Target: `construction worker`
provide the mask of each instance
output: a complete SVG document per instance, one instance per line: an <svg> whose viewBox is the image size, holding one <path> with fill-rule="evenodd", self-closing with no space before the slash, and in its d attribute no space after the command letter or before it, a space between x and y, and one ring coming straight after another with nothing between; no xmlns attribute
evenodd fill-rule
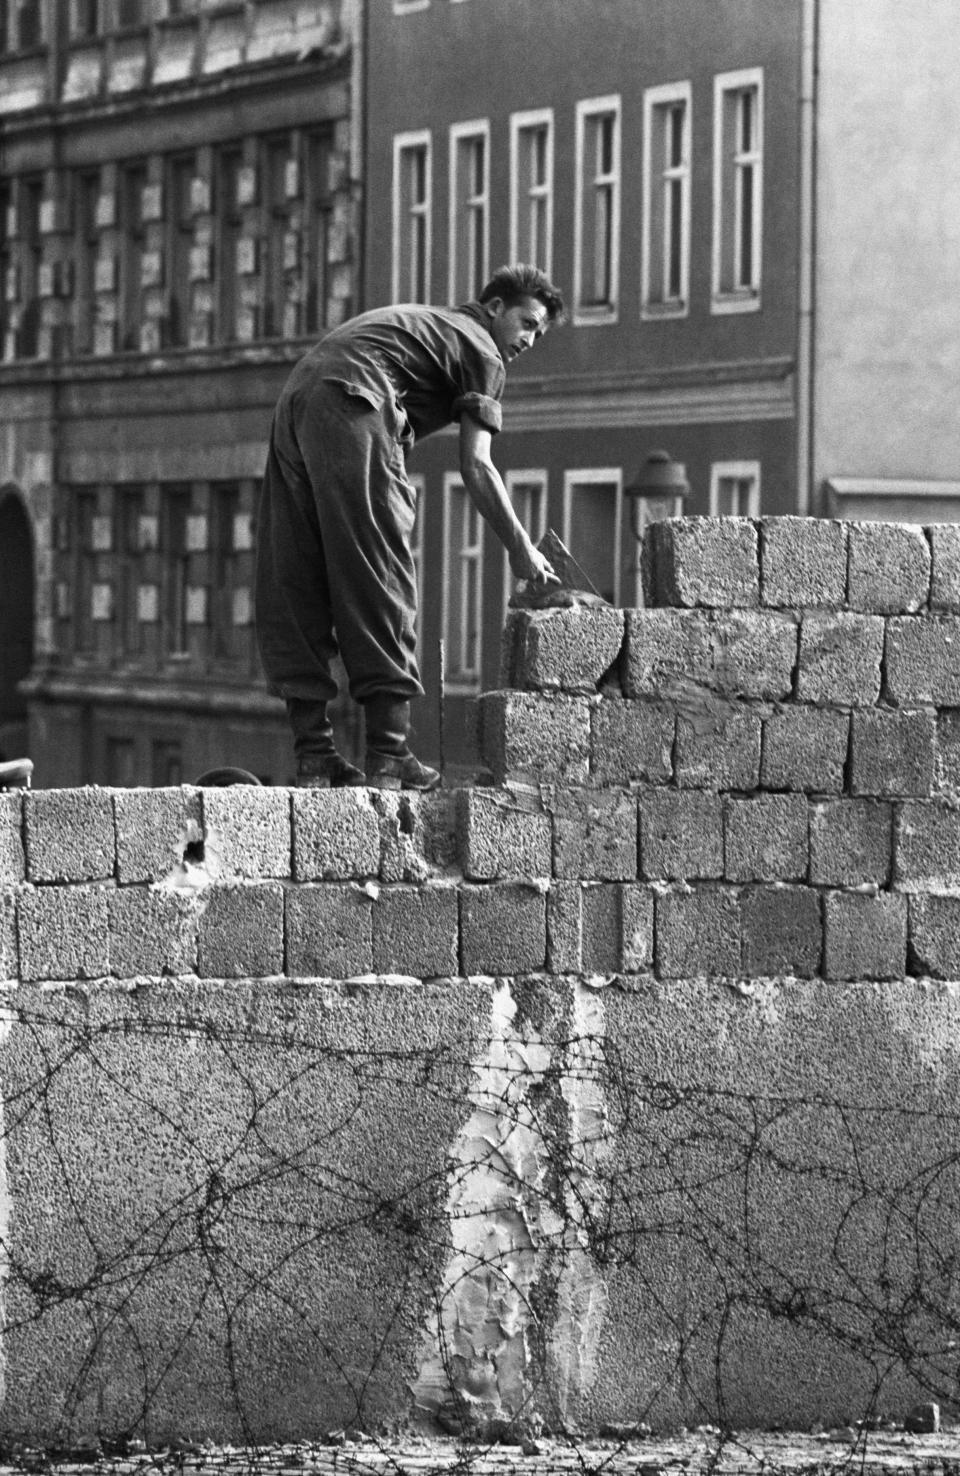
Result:
<svg viewBox="0 0 960 1476"><path fill-rule="evenodd" d="M411 542L417 496L406 475L405 458L416 440L458 420L460 469L468 493L507 551L514 576L544 585L557 580L549 561L535 548L513 510L506 488L491 459L491 438L501 427L505 369L563 316L563 298L542 272L530 266L501 267L474 302L455 308L404 305L369 311L333 330L299 361L283 389L273 419L259 516L256 589L258 642L270 690L284 699L292 726L298 784L322 787L367 783L380 788L434 789L440 774L418 761L408 747L411 699L423 695L416 656L416 577ZM365 776L336 751L327 707L338 691L330 666L338 651L347 672L350 694L364 709L366 737Z"/></svg>

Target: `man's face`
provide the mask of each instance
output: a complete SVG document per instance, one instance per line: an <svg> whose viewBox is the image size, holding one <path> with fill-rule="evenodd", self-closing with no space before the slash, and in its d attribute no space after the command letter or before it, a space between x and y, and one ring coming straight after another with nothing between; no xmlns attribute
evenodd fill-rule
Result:
<svg viewBox="0 0 960 1476"><path fill-rule="evenodd" d="M527 296L508 308L500 298L495 298L484 304L484 308L488 315L489 330L505 365L509 364L534 344L546 331L549 326L547 308L538 298Z"/></svg>

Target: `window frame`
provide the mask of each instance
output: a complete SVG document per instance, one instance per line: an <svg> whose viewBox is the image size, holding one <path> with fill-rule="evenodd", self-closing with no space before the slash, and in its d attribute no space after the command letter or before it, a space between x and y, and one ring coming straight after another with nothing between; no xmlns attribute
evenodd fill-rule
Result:
<svg viewBox="0 0 960 1476"><path fill-rule="evenodd" d="M446 472L443 481L441 633L445 652L443 690L445 696L476 696L481 690L483 662L483 594L485 547L484 520L473 502L459 473ZM478 539L475 545L461 545L457 553L458 573L457 587L463 601L461 616L469 613L466 607L468 593L466 582L462 577L462 565L468 557L476 562L473 614L476 632L476 667L464 677L465 668L457 667L458 676L449 677L452 642L450 638L451 592L453 561L451 546L451 513L454 493L460 494L469 513L476 517ZM469 623L461 617L461 643Z"/></svg>
<svg viewBox="0 0 960 1476"><path fill-rule="evenodd" d="M755 518L760 516L761 472L761 464L759 460L712 461L710 469L709 510L710 517L729 516ZM750 480L749 509L743 513L722 513L718 511L720 484L725 479Z"/></svg>
<svg viewBox="0 0 960 1476"><path fill-rule="evenodd" d="M411 244L405 228L411 218L423 220L423 252L422 273L424 289L423 303L431 302L431 278L433 217L432 202L433 145L431 129L395 133L393 140L391 276L391 300L398 303L416 300L400 285L405 269L403 246ZM405 206L403 196L404 176L403 172L404 158L420 149L424 150L424 198L410 207ZM407 281L411 278L410 264L406 268ZM413 252L408 250L409 264L413 262Z"/></svg>
<svg viewBox="0 0 960 1476"><path fill-rule="evenodd" d="M512 113L510 117L510 134L509 157L510 179L509 258L514 261L524 260L540 267L549 278L552 274L554 224L554 166L555 134L554 111L551 107ZM544 202L544 247L541 260L535 260L535 254L520 244L521 233L520 224L524 210L530 212L536 186L522 186L520 178L521 150L521 139L524 134L543 128L546 134L545 166L546 178L541 197ZM523 210L521 206L521 189L523 194Z"/></svg>
<svg viewBox="0 0 960 1476"><path fill-rule="evenodd" d="M690 304L691 209L692 193L692 85L687 80L645 89L643 100L642 196L643 204L641 246L641 318L647 320L687 317ZM661 204L658 210L653 205L655 192L665 192L672 180L679 180L681 205L680 242L680 293L676 298L667 294L670 274L667 259L672 242L668 237L671 213ZM672 166L664 159L659 164L654 161L654 141L665 136L657 117L679 102L683 105L682 161L679 166ZM664 290L661 296L653 296L654 278L659 278ZM654 242L654 221L661 224L660 241ZM654 255L660 253L659 271L654 271Z"/></svg>
<svg viewBox="0 0 960 1476"><path fill-rule="evenodd" d="M490 119L475 119L452 124L449 129L448 262L448 300L451 304L474 300L489 277L490 249ZM483 147L482 185L479 194L468 192L461 198L461 152L465 144L474 144L482 139ZM479 262L467 262L462 273L458 250L461 226L470 226L467 235L472 243L474 235L472 225L475 212L481 216ZM470 280L470 266L475 267L474 280Z"/></svg>
<svg viewBox="0 0 960 1476"><path fill-rule="evenodd" d="M584 467L564 470L562 517L562 542L577 556L572 547L571 529L574 488L585 485L615 484L614 505L613 604L619 608L622 596L623 518L623 472L621 467Z"/></svg>
<svg viewBox="0 0 960 1476"><path fill-rule="evenodd" d="M574 291L573 324L582 326L616 323L619 317L620 283L620 234L622 179L621 157L622 151L621 94L609 94L601 97L579 100L576 105L574 204ZM585 178L587 129L588 121L606 115L613 117L612 166L608 176L611 192L609 231L610 256L609 269L610 301L602 303L585 303L582 297L584 258L584 226L587 182ZM593 191L606 180L601 170L591 181Z"/></svg>
<svg viewBox="0 0 960 1476"><path fill-rule="evenodd" d="M711 282L711 313L728 314L759 311L762 304L762 275L764 140L764 104L763 67L756 67L716 74L714 79L713 152L713 204ZM752 283L747 287L726 287L723 282L726 248L731 227L724 214L725 186L728 168L734 172L734 236L730 254L736 270L740 254L740 228L739 191L736 181L748 163L754 168L751 241ZM755 94L755 139L753 148L741 158L735 139L729 152L729 131L725 126L725 102L730 93L743 94L750 91Z"/></svg>
<svg viewBox="0 0 960 1476"><path fill-rule="evenodd" d="M424 510L426 481L424 473L407 473L407 480L416 492L416 500L414 522L410 537L410 550L414 565L417 596L418 617L416 627L418 655L422 660L425 544L425 523Z"/></svg>

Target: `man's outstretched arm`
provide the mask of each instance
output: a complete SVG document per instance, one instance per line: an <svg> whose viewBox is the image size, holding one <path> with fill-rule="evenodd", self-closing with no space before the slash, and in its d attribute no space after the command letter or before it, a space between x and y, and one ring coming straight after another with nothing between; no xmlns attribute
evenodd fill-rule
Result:
<svg viewBox="0 0 960 1476"><path fill-rule="evenodd" d="M506 487L492 460L491 453L492 433L465 412L460 419L460 471L469 494L481 514L490 525L507 550L511 569L516 578L531 580L543 584L559 582L550 562L537 550L513 509Z"/></svg>

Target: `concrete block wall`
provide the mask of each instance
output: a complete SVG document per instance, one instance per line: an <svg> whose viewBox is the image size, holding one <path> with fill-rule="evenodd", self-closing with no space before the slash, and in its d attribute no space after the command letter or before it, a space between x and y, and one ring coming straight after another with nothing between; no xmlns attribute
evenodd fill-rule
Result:
<svg viewBox="0 0 960 1476"><path fill-rule="evenodd" d="M478 699L481 783L432 795L249 788L43 791L0 796L0 973L5 983L6 1386L0 1433L34 1438L93 1432L303 1438L338 1426L592 1429L603 1423L783 1425L846 1421L954 1394L954 1232L960 1197L954 1142L960 1103L960 551L955 530L789 519L683 519L647 531L644 609L511 612L504 631L502 688Z"/></svg>

